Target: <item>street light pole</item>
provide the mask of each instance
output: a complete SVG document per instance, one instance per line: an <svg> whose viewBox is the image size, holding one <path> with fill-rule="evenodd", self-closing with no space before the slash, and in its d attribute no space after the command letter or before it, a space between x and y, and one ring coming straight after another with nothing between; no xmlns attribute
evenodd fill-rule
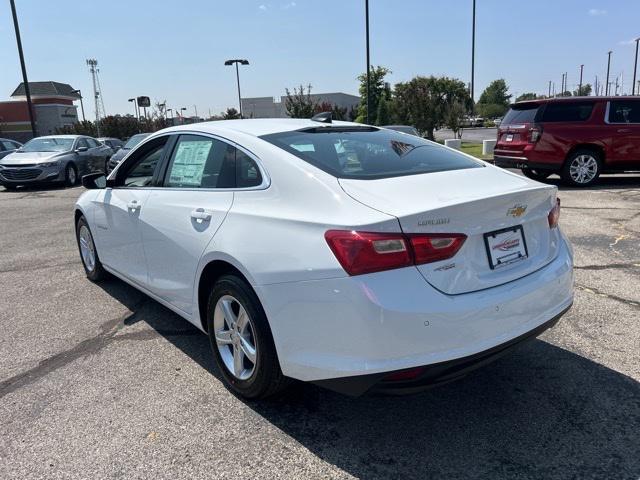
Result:
<svg viewBox="0 0 640 480"><path fill-rule="evenodd" d="M16 9L14 0L10 0L10 4L11 8L16 38L24 85L25 87L25 94L27 102L28 112L31 126L32 136L37 138L37 132L33 112L33 108L31 100L30 88L29 86L24 58Z"/></svg>
<svg viewBox="0 0 640 480"><path fill-rule="evenodd" d="M635 95L636 77L637 68L638 56L638 46L640 42L640 37L639 37L634 41L636 42L635 57L633 73L632 94L633 95Z"/></svg>
<svg viewBox="0 0 640 480"><path fill-rule="evenodd" d="M239 71L238 64L249 65L248 60L244 59L232 59L224 61L224 66L229 66L235 64L237 81L238 98L239 104L239 108L240 118L243 118L243 113L242 109L241 96L239 76Z"/></svg>
<svg viewBox="0 0 640 480"><path fill-rule="evenodd" d="M580 67L580 77L578 91L578 96L581 96L582 94L582 86L583 74L583 70L584 64L581 64Z"/></svg>
<svg viewBox="0 0 640 480"><path fill-rule="evenodd" d="M610 64L612 51L609 51L608 54L607 71L606 78L605 91L605 95L608 96L609 94L609 82L610 68Z"/></svg>
<svg viewBox="0 0 640 480"><path fill-rule="evenodd" d="M366 69L367 67L366 76L366 90L367 100L366 119L366 123L369 124L370 122L371 94L370 96L370 46L369 23L369 1L365 0L365 9L366 31Z"/></svg>
<svg viewBox="0 0 640 480"><path fill-rule="evenodd" d="M548 85L548 96L550 99L551 95L551 88L552 82L553 81L549 80Z"/></svg>
<svg viewBox="0 0 640 480"><path fill-rule="evenodd" d="M472 104L472 114L474 110L474 84L475 62L475 42L476 20L476 0L473 0L472 11L472 39L471 72L471 82L470 93Z"/></svg>
<svg viewBox="0 0 640 480"><path fill-rule="evenodd" d="M78 89L79 90L74 90L70 93L76 93L78 94L80 98L79 98L81 106L81 109L83 121L84 122L86 121L84 109L83 104L83 98L80 90Z"/></svg>

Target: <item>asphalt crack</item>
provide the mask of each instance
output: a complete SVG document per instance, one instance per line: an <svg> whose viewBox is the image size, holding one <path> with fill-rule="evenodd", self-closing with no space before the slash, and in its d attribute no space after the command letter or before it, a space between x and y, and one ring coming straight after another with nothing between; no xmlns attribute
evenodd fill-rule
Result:
<svg viewBox="0 0 640 480"><path fill-rule="evenodd" d="M163 336L188 336L202 333L195 328L183 330L173 329L152 329L128 333L121 335L116 335L125 325L125 321L130 320L147 301L146 299L135 305L126 313L103 323L100 328L100 333L93 337L83 340L72 347L49 357L39 362L37 366L0 382L0 399L21 388L34 383L42 378L80 358L96 354L113 342L137 340L151 340Z"/></svg>
<svg viewBox="0 0 640 480"><path fill-rule="evenodd" d="M576 287L580 290L590 293L619 302L632 307L636 309L640 310L640 303L626 298L615 295L609 294L592 287L588 287L584 285L577 284Z"/></svg>

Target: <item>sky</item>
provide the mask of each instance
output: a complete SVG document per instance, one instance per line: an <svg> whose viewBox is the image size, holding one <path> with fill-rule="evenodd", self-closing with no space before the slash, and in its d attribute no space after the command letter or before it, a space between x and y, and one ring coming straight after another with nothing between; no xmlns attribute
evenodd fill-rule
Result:
<svg viewBox="0 0 640 480"><path fill-rule="evenodd" d="M222 65L227 58L247 58L251 65L240 67L242 97L285 95L285 88L311 84L314 93L339 92L358 94L357 75L366 70L364 0L179 0L109 0L16 0L29 81L52 80L67 83L84 92L87 117L93 116L91 77L85 59L97 58L106 114L134 113L127 99L141 94L166 103L169 108L187 107L187 114L207 116L238 105L234 68ZM504 77L513 95L529 91L546 94L549 79L559 91L562 73L567 72L569 88L577 88L580 64L584 64L584 83L593 83L596 74L602 79L606 74L607 51L612 50L611 78L622 75L626 91L630 90L635 49L634 38L640 36L640 2L636 0L540 0L533 2L506 0L477 0L476 53L476 99L491 80ZM387 79L393 84L420 75L447 75L469 83L471 74L471 48L472 0L370 0L371 65L383 65L393 70ZM0 101L6 100L22 79L8 0L0 3Z"/></svg>

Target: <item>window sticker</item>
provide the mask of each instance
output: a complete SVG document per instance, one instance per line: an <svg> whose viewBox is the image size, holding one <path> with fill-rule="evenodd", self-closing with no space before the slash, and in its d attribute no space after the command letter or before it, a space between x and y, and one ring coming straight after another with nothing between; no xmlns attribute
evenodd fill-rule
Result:
<svg viewBox="0 0 640 480"><path fill-rule="evenodd" d="M209 140L201 141L185 141L178 144L171 171L169 181L171 185L189 186L198 187L201 185L204 170L207 159L213 143Z"/></svg>

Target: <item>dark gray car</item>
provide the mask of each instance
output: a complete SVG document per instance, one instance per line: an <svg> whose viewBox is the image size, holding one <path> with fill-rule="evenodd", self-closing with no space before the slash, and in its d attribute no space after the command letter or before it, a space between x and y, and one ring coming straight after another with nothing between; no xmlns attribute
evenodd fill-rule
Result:
<svg viewBox="0 0 640 480"><path fill-rule="evenodd" d="M0 138L0 159L1 159L12 153L22 146L22 144L16 141L9 139Z"/></svg>
<svg viewBox="0 0 640 480"><path fill-rule="evenodd" d="M123 141L117 138L109 137L101 137L96 139L98 140L98 141L106 145L112 149L114 153L121 149L124 145Z"/></svg>
<svg viewBox="0 0 640 480"><path fill-rule="evenodd" d="M132 136L128 139L124 146L112 155L107 165L107 169L106 174L110 173L118 164L131 150L135 146L150 135L150 133L141 133Z"/></svg>
<svg viewBox="0 0 640 480"><path fill-rule="evenodd" d="M106 172L106 163L113 153L110 148L91 137L75 135L55 135L33 138L17 150L0 160L0 184L9 190L14 189L21 185L40 183L59 182L71 186L75 185L83 175L94 172Z"/></svg>

